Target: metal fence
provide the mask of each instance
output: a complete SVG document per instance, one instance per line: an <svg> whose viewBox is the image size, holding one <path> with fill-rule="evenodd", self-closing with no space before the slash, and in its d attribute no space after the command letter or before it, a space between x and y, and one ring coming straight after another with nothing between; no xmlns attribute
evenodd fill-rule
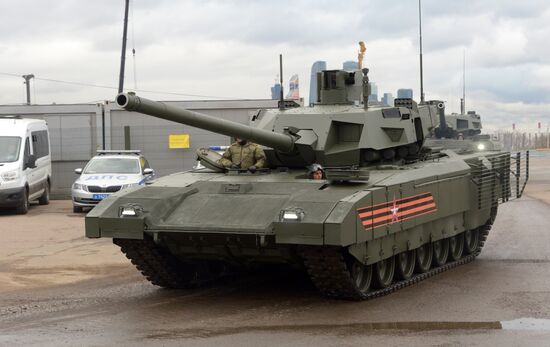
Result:
<svg viewBox="0 0 550 347"><path fill-rule="evenodd" d="M529 149L550 149L550 134L547 132L537 132L533 133L525 132L501 132L494 134L494 137L499 140L502 144L505 150L513 151Z"/></svg>

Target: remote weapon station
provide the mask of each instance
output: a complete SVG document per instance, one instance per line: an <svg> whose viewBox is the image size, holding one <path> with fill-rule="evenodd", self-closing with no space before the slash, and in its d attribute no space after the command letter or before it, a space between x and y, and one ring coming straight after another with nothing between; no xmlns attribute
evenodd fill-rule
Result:
<svg viewBox="0 0 550 347"><path fill-rule="evenodd" d="M490 151L461 154L427 148L424 144L437 123L439 101L417 103L410 99L396 99L394 107L369 106L368 68L351 72L329 69L318 74L318 101L313 107L286 107L282 101L279 109L258 111L248 126L129 94L118 94L115 102L125 109L251 141L263 146L267 157L267 168L253 172L241 169L226 169L217 162L221 155L207 149L198 149L197 154L205 168L169 175L144 186L131 187L114 194L97 205L86 217L86 236L92 238L107 237L113 240L149 281L165 288L186 288L200 285L218 276L227 264L287 263L303 268L320 291L327 296L359 300L380 296L450 268L472 261L481 251L497 212L498 204L520 196L527 179L525 157L498 151ZM318 163L324 168L325 175L322 180L309 179L306 167Z"/></svg>

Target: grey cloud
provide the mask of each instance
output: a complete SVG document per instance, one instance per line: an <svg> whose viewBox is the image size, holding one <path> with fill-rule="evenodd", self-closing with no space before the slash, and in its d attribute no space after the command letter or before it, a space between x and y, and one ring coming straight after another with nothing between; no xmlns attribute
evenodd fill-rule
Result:
<svg viewBox="0 0 550 347"><path fill-rule="evenodd" d="M541 102L550 103L550 90L533 87L527 77L533 66L522 66L520 67L512 67L501 69L477 69L471 73L470 84L472 93L481 92L490 94L492 100L503 102L510 102L539 103Z"/></svg>
<svg viewBox="0 0 550 347"><path fill-rule="evenodd" d="M251 97L268 97L270 83L278 71L274 57L281 51L286 54L287 71L300 73L303 94L307 93L310 64L316 59L327 59L331 67L339 67L342 60L353 59L357 39L367 40L369 64L373 64L372 76L378 78L380 87L418 86L418 22L417 1L358 0L337 2L331 0L283 1L202 1L134 0L134 25L139 83L143 88L185 92L197 94ZM550 11L548 1L488 0L443 1L437 0L423 0L425 68L427 91L453 100L460 89L460 72L463 46L467 48L468 90L472 98L485 99L500 105L520 101L525 108L540 102L550 103L548 89L544 83L530 83L526 76L537 77L536 67L550 66L550 50L546 42L550 36ZM0 64L6 72L25 73L30 71L48 77L101 84L116 85L121 39L123 2L108 0L86 1L63 0L53 1L22 0L17 2L0 0L3 17L0 28L4 34L0 39ZM38 99L71 102L113 97L110 90L37 82ZM0 76L0 101L21 100L21 81ZM80 51L54 52L55 42L77 42ZM485 108L489 116L514 113L508 109ZM132 58L128 53L126 84L132 85ZM234 83L241 86L229 90Z"/></svg>

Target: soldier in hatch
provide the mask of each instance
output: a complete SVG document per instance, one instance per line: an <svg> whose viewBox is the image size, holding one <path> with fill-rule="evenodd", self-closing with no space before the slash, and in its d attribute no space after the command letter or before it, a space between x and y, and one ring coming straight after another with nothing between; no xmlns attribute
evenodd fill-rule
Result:
<svg viewBox="0 0 550 347"><path fill-rule="evenodd" d="M244 139L236 138L236 142L231 145L225 152L219 162L226 168L241 169L247 169L252 172L264 167L266 163L266 157L262 148L258 144L251 143Z"/></svg>
<svg viewBox="0 0 550 347"><path fill-rule="evenodd" d="M314 163L316 164L313 164L309 167L307 168L309 169L308 176L309 179L317 180L321 180L326 179L325 173L323 167L319 164Z"/></svg>

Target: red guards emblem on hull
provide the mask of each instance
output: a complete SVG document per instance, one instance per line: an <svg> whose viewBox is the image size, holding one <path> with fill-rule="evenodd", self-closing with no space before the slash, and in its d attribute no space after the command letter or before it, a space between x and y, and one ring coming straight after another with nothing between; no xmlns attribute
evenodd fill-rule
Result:
<svg viewBox="0 0 550 347"><path fill-rule="evenodd" d="M394 199L388 202L371 206L359 208L357 211L363 225L366 229L375 228L414 218L419 216L437 211L437 208L433 197L431 193L428 192L400 199Z"/></svg>

